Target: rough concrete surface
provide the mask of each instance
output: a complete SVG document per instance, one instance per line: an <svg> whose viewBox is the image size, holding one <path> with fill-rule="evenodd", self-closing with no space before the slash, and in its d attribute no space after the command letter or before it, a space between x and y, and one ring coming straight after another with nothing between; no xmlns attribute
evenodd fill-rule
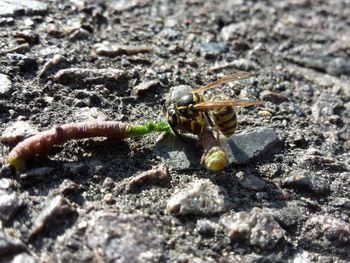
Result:
<svg viewBox="0 0 350 263"><path fill-rule="evenodd" d="M350 262L350 225L350 4L349 0L322 1L318 0L249 1L237 0L56 0L0 0L0 162L3 163L12 147L22 139L60 124L88 120L114 120L137 124L166 120L165 111L181 93L171 94L175 86L184 91L197 88L238 70L253 73L251 78L226 84L205 93L206 100L222 92L231 99L266 100L266 105L237 109L238 129L230 139L222 140L231 164L219 173L211 173L200 164L201 150L196 139L180 139L172 135L155 134L122 141L98 138L71 141L53 148L47 155L30 159L24 172L16 175L3 166L0 181L0 262L323 262Z"/></svg>

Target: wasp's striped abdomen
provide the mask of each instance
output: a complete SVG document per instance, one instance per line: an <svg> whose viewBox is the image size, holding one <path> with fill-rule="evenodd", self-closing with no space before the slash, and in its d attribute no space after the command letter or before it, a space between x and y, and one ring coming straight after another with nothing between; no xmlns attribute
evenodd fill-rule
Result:
<svg viewBox="0 0 350 263"><path fill-rule="evenodd" d="M233 107L226 107L224 108L218 109L214 109L210 111L212 119L215 125L225 137L229 137L235 133L237 126L237 116L235 111ZM224 101L228 99L225 95L219 95L212 98L211 101Z"/></svg>

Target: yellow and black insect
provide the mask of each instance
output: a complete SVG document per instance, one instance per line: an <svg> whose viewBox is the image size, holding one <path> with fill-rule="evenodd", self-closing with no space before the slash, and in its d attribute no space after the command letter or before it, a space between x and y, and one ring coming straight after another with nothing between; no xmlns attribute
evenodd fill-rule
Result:
<svg viewBox="0 0 350 263"><path fill-rule="evenodd" d="M182 96L174 104L168 111L168 121L173 130L176 135L179 135L178 131L193 133L200 136L208 125L212 126L217 132L217 136L219 139L219 131L226 137L230 137L235 131L237 127L237 117L234 107L247 107L257 105L263 105L265 101L235 100L228 100L227 96L221 95L215 96L211 99L207 101L203 95L205 91L215 88L225 83L233 81L246 79L252 76L250 73L244 72L238 72L219 79Z"/></svg>

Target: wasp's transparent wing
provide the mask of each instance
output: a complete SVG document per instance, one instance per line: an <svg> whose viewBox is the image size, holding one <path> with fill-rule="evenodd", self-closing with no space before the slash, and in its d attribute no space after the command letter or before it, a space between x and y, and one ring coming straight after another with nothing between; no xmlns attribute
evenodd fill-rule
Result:
<svg viewBox="0 0 350 263"><path fill-rule="evenodd" d="M242 72L237 72L233 74L225 76L224 77L217 80L199 88L194 91L198 93L203 93L207 90L215 88L225 83L234 81L239 80L241 80L249 78L253 76L253 74L246 72L240 71Z"/></svg>
<svg viewBox="0 0 350 263"><path fill-rule="evenodd" d="M251 106L264 105L265 103L265 101L258 101L240 100L233 100L229 101L222 101L204 102L193 105L194 109L198 110L207 111L209 110L222 108L229 107L247 107Z"/></svg>

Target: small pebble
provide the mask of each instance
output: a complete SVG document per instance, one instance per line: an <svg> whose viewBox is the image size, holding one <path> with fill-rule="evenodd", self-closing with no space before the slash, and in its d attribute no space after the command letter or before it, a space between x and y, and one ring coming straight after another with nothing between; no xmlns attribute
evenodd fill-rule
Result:
<svg viewBox="0 0 350 263"><path fill-rule="evenodd" d="M261 117L268 118L272 117L272 113L268 111L264 110L260 111L258 111L257 115Z"/></svg>
<svg viewBox="0 0 350 263"><path fill-rule="evenodd" d="M305 175L301 174L303 175L296 175L290 176L282 180L282 187L289 188L291 188L322 195L327 193L330 189L329 183L328 183L323 179L316 176L311 176Z"/></svg>
<svg viewBox="0 0 350 263"><path fill-rule="evenodd" d="M232 242L239 242L241 239L250 245L263 249L273 249L277 244L279 242L284 239L284 234L285 232L280 226L274 219L271 214L264 211L259 208L254 208L249 212L239 212L232 215L225 216L220 219L220 223L225 227L227 233L231 238Z"/></svg>
<svg viewBox="0 0 350 263"><path fill-rule="evenodd" d="M53 73L58 70L65 66L68 63L67 58L59 54L55 54L50 60L45 63L41 71L39 72L38 77L41 78L42 78L50 74L51 73Z"/></svg>
<svg viewBox="0 0 350 263"><path fill-rule="evenodd" d="M31 30L25 30L23 31L15 32L14 35L16 38L20 38L24 39L27 43L32 44L38 44L39 42L39 35L33 31Z"/></svg>
<svg viewBox="0 0 350 263"><path fill-rule="evenodd" d="M25 139L38 133L38 130L34 126L27 122L23 121L18 121L11 124L5 129L1 135L0 141L5 144L12 145L14 145Z"/></svg>
<svg viewBox="0 0 350 263"><path fill-rule="evenodd" d="M9 77L8 75L2 74L0 72L0 95L5 95L9 93L12 87L12 82Z"/></svg>
<svg viewBox="0 0 350 263"><path fill-rule="evenodd" d="M12 179L2 178L0 180L0 189L2 190L6 190L13 186L14 183Z"/></svg>
<svg viewBox="0 0 350 263"><path fill-rule="evenodd" d="M12 259L11 263L36 263L37 261L37 259L27 253L22 253L17 255Z"/></svg>
<svg viewBox="0 0 350 263"><path fill-rule="evenodd" d="M71 31L68 38L73 41L81 40L85 40L89 38L91 34L89 31L81 27L77 28L76 28Z"/></svg>
<svg viewBox="0 0 350 263"><path fill-rule="evenodd" d="M224 190L207 179L195 180L191 185L190 185L184 189L178 191L168 200L167 205L167 209L171 214L180 215L211 215L225 212L230 206L230 202Z"/></svg>
<svg viewBox="0 0 350 263"><path fill-rule="evenodd" d="M152 48L146 47L140 47L124 46L115 44L111 44L107 42L103 42L105 43L97 44L94 46L93 51L97 54L95 55L102 56L113 57L125 55L129 56L141 53L148 53L152 52Z"/></svg>
<svg viewBox="0 0 350 263"><path fill-rule="evenodd" d="M250 162L257 158L265 158L274 153L278 148L279 143L279 139L275 131L271 128L264 127L251 131L244 131L240 133L235 134L226 140L222 140L230 163L241 164L245 164Z"/></svg>
<svg viewBox="0 0 350 263"><path fill-rule="evenodd" d="M132 94L139 98L140 97L151 90L152 89L160 86L160 82L157 80L153 80L151 81L143 82L133 88Z"/></svg>
<svg viewBox="0 0 350 263"><path fill-rule="evenodd" d="M171 177L165 164L162 164L157 167L153 167L152 169L145 172L133 178L127 182L126 190L129 192L136 188L148 183L152 184L163 185L168 185L171 179Z"/></svg>
<svg viewBox="0 0 350 263"><path fill-rule="evenodd" d="M350 238L350 224L342 220L328 216L314 216L309 219L306 224L306 230L309 234L309 238L313 239L317 238L319 240L320 236L324 237L334 245L337 246L342 245L349 244Z"/></svg>
<svg viewBox="0 0 350 263"><path fill-rule="evenodd" d="M114 197L113 194L109 193L105 194L103 197L103 201L107 204L113 204L115 200L114 201Z"/></svg>
<svg viewBox="0 0 350 263"><path fill-rule="evenodd" d="M195 230L200 234L203 236L213 236L215 233L217 226L217 225L209 220L205 219L199 219L196 224L196 226Z"/></svg>
<svg viewBox="0 0 350 263"><path fill-rule="evenodd" d="M288 98L279 93L268 91L267 90L262 92L261 91L260 97L262 100L271 102L275 104L279 104L283 102L288 101Z"/></svg>
<svg viewBox="0 0 350 263"><path fill-rule="evenodd" d="M66 217L75 213L75 209L74 209L67 203L66 199L59 195L57 196L56 196L52 199L48 201L48 203L42 210L35 220L31 229L29 236L30 239L35 237L36 236L44 230L44 228L48 228L53 227L52 225L56 218L59 217L65 216Z"/></svg>
<svg viewBox="0 0 350 263"><path fill-rule="evenodd" d="M22 199L19 195L15 193L9 194L5 192L1 191L0 192L0 220L4 222L8 221L17 213L20 208L24 206L24 203Z"/></svg>
<svg viewBox="0 0 350 263"><path fill-rule="evenodd" d="M229 24L229 25L223 27L221 30L220 34L222 39L226 42L227 42L230 40L234 39L238 36L244 36L246 32L248 29L248 25L246 21L241 21L241 22Z"/></svg>
<svg viewBox="0 0 350 263"><path fill-rule="evenodd" d="M213 42L209 43L203 43L199 44L198 48L202 54L203 54L204 58L209 59L214 58L223 53L228 52L228 47L224 44L222 43Z"/></svg>
<svg viewBox="0 0 350 263"><path fill-rule="evenodd" d="M109 81L112 83L118 84L118 83L127 76L126 72L122 70L111 68L96 69L90 68L70 68L68 69L62 69L57 72L54 77L55 82L62 84L67 85L75 84L84 86L90 83L95 85L98 84L105 84Z"/></svg>
<svg viewBox="0 0 350 263"><path fill-rule="evenodd" d="M62 183L60 184L59 188L59 192L64 195L71 194L71 193L75 193L80 190L79 184L69 179L64 179Z"/></svg>
<svg viewBox="0 0 350 263"><path fill-rule="evenodd" d="M76 122L93 121L106 121L109 119L107 115L101 111L98 107L81 107L83 108L79 108L73 113L74 119Z"/></svg>

